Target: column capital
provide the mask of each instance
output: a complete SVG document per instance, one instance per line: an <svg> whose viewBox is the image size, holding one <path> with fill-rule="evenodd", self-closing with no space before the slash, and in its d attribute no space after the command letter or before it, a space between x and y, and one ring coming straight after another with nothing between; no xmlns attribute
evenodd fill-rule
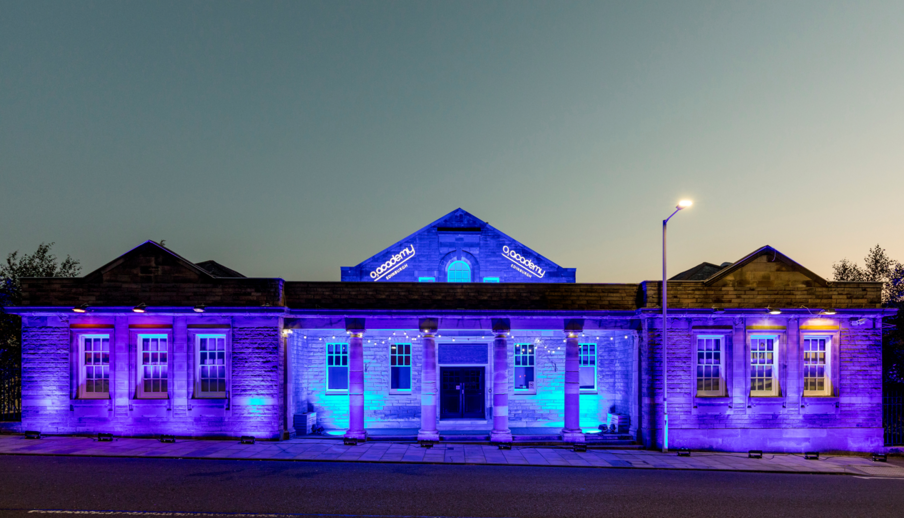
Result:
<svg viewBox="0 0 904 518"><path fill-rule="evenodd" d="M491 320L493 334L500 335L510 332L511 329L510 320L506 318L492 318Z"/></svg>
<svg viewBox="0 0 904 518"><path fill-rule="evenodd" d="M565 319L563 328L566 333L579 333L583 332L584 323L584 319Z"/></svg>
<svg viewBox="0 0 904 518"><path fill-rule="evenodd" d="M438 318L419 318L419 331L425 334L436 334L438 327Z"/></svg>
<svg viewBox="0 0 904 518"><path fill-rule="evenodd" d="M345 323L346 331L350 334L357 334L362 335L365 331L365 319L361 318L345 318Z"/></svg>

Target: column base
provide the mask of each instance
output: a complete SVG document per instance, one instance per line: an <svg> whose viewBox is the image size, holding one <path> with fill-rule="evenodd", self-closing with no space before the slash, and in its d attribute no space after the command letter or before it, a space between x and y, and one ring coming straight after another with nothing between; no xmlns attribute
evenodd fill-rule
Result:
<svg viewBox="0 0 904 518"><path fill-rule="evenodd" d="M364 441L367 439L367 434L366 430L356 431L349 430L345 433L344 438L353 439Z"/></svg>
<svg viewBox="0 0 904 518"><path fill-rule="evenodd" d="M419 430L417 438L418 441L436 441L436 442L440 441L440 437L437 430L429 431Z"/></svg>
<svg viewBox="0 0 904 518"><path fill-rule="evenodd" d="M495 443L513 443L513 438L512 434L510 430L503 431L499 431L493 430L490 435L490 442Z"/></svg>
<svg viewBox="0 0 904 518"><path fill-rule="evenodd" d="M583 433L580 429L574 430L563 429L561 433L563 442L570 443L585 443L585 437Z"/></svg>

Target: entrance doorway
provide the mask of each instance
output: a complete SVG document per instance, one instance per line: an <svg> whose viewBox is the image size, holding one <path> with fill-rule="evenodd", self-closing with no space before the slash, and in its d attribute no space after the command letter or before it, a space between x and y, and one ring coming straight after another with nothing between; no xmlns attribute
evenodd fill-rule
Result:
<svg viewBox="0 0 904 518"><path fill-rule="evenodd" d="M466 418L485 419L485 367L440 367L440 374L440 415L440 419Z"/></svg>

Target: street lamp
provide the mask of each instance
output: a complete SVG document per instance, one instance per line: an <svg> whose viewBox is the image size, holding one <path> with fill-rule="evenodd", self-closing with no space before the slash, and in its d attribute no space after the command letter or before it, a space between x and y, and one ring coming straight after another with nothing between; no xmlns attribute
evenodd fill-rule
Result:
<svg viewBox="0 0 904 518"><path fill-rule="evenodd" d="M664 424L663 452L668 453L668 410L667 406L668 392L668 357L667 353L668 345L667 310L667 275L666 244L667 224L670 219L681 210L692 206L693 202L690 200L681 200L677 205L675 211L667 218L663 220L662 243L662 313L663 317L662 326L663 381L663 402Z"/></svg>

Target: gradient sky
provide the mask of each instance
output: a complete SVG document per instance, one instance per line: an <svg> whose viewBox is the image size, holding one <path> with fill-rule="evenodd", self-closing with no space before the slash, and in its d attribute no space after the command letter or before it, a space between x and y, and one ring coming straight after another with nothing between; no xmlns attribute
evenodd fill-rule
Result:
<svg viewBox="0 0 904 518"><path fill-rule="evenodd" d="M697 202L670 222L670 273L704 262L733 261L768 243L821 275L830 276L832 263L845 257L859 261L877 243L904 262L904 2L543 2L26 2L0 1L0 258L15 250L31 253L41 241L56 241L55 253L81 259L85 274L147 239L165 240L168 247L192 261L214 259L249 276L278 276L290 280L339 280L340 266L355 264L460 206L565 267L577 267L578 282L636 282L660 277L661 223L682 196Z"/></svg>

